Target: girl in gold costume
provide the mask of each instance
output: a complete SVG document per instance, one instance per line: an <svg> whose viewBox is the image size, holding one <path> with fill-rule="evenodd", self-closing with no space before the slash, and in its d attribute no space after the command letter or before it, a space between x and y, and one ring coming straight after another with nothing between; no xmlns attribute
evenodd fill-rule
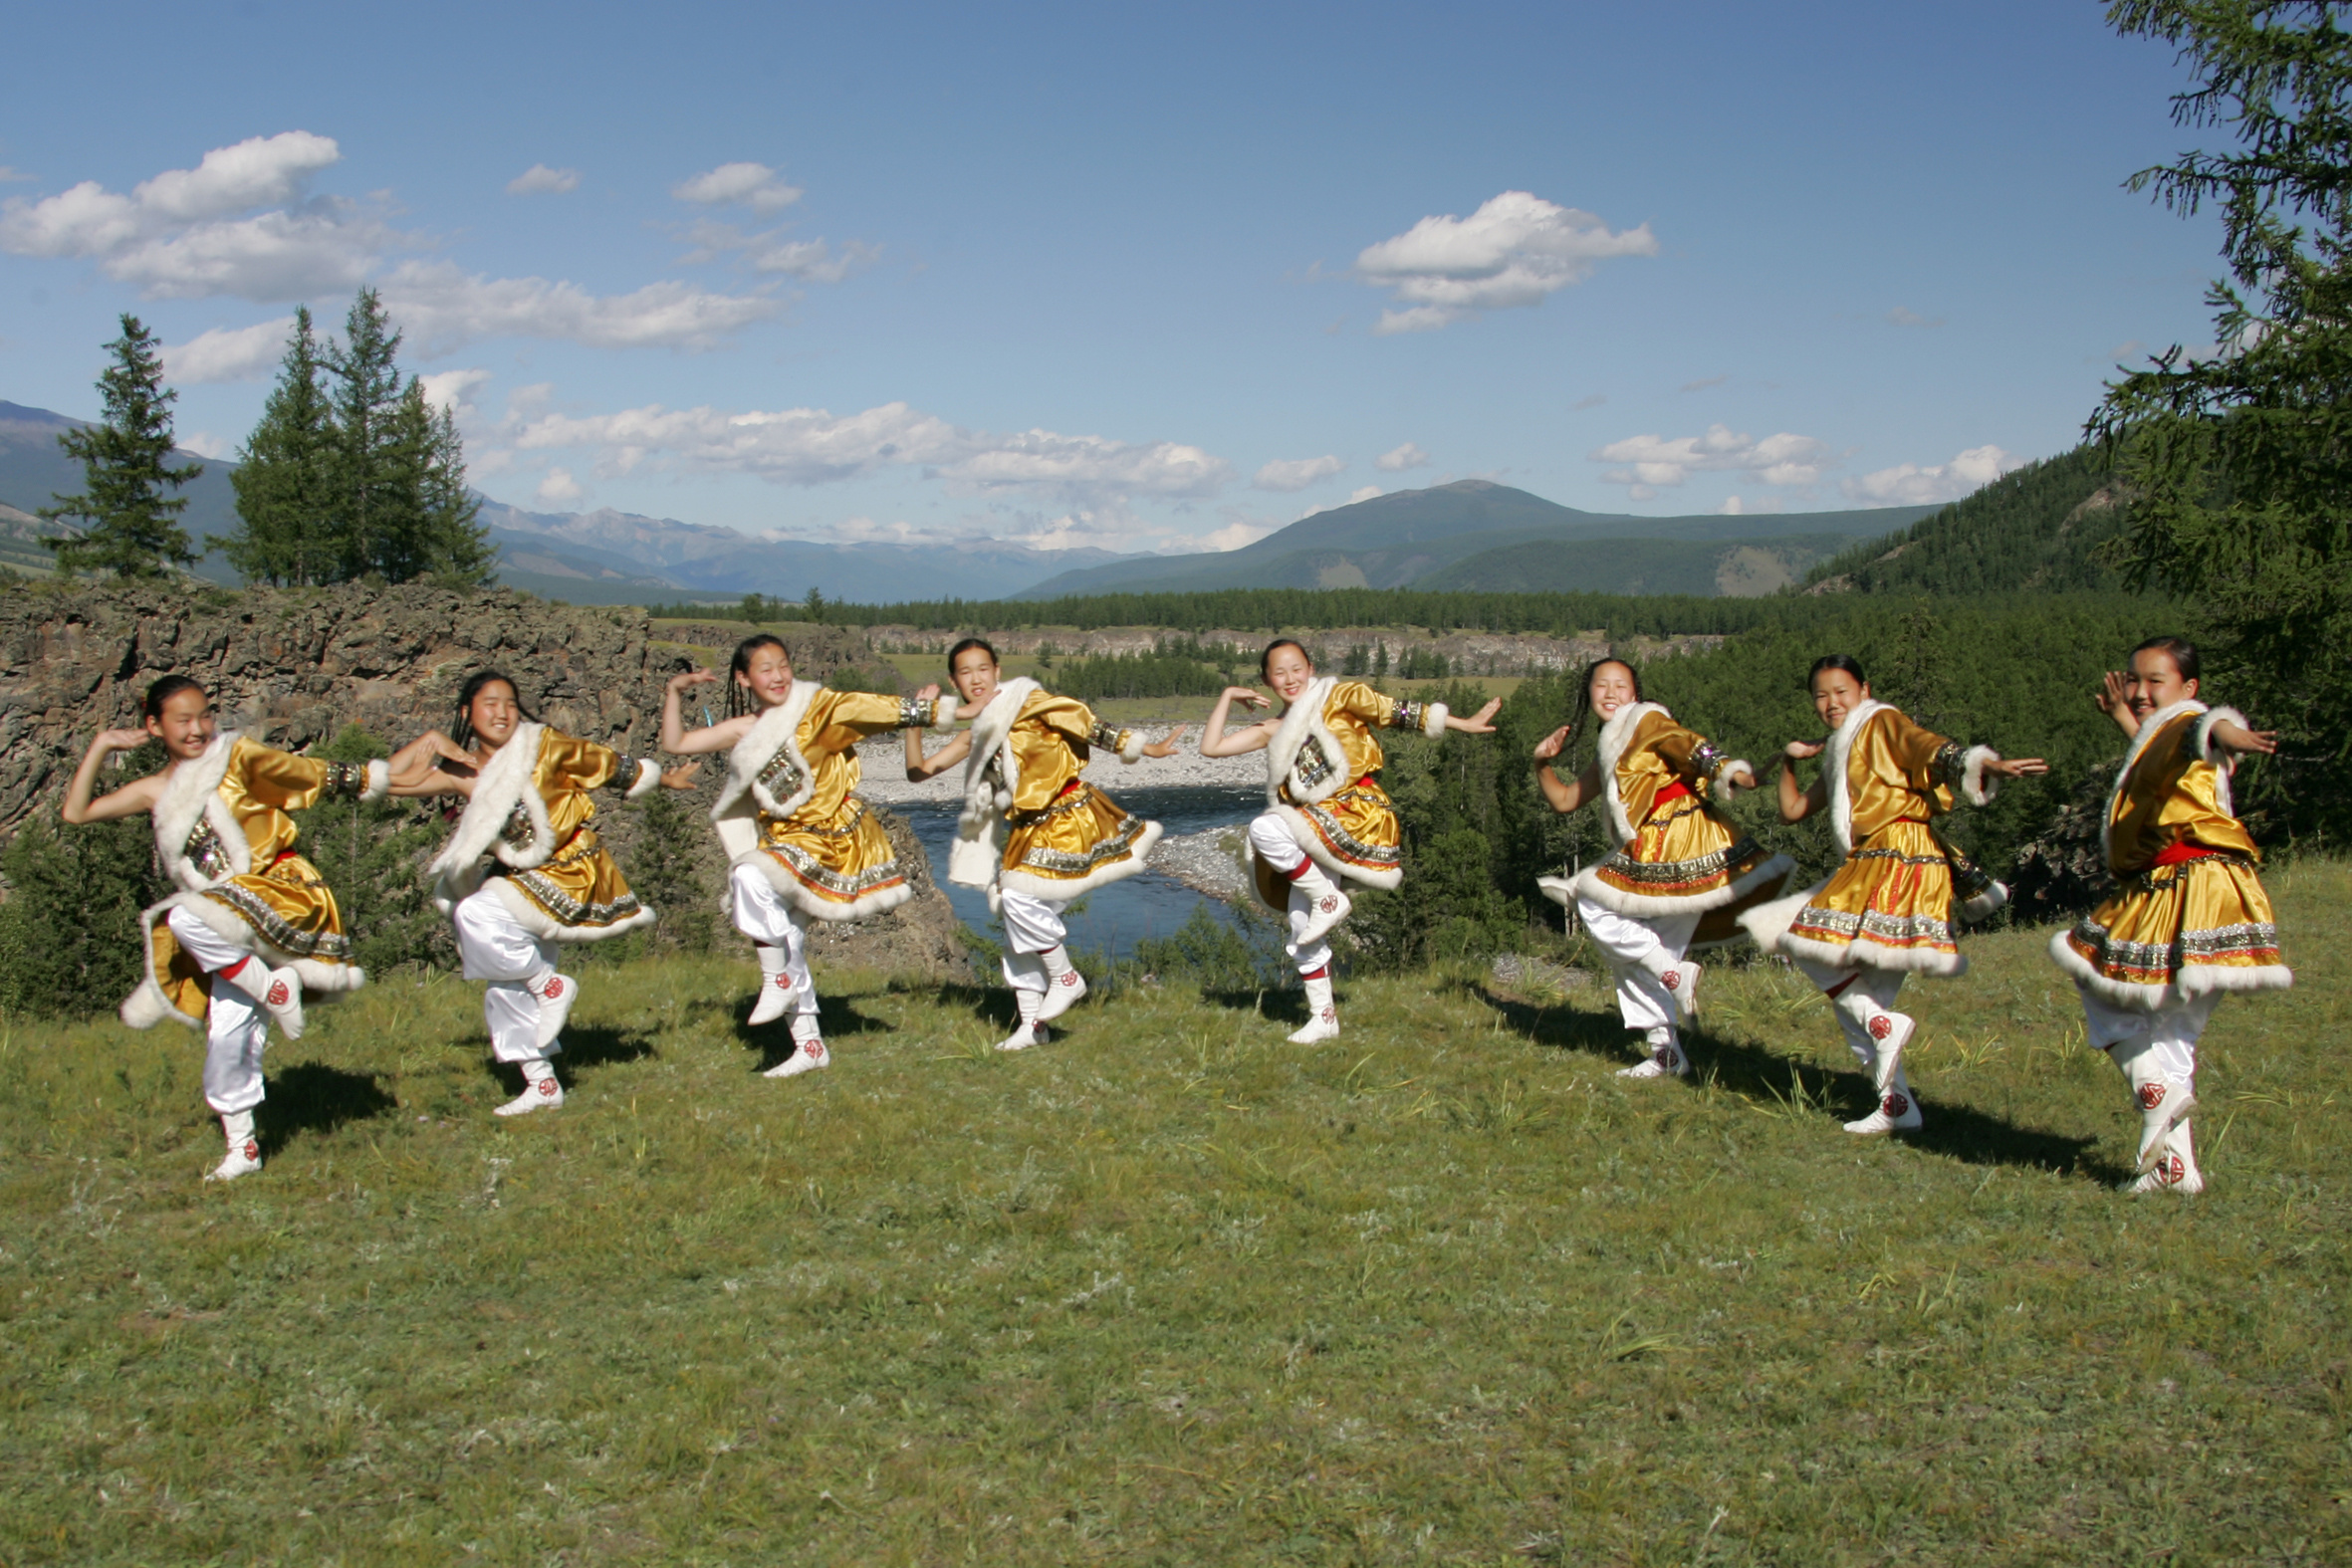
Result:
<svg viewBox="0 0 2352 1568"><path fill-rule="evenodd" d="M2232 780L2235 756L2275 753L2275 735L2251 730L2241 713L2200 702L2198 651L2184 639L2160 636L2133 649L2129 672L2110 672L2094 700L2133 740L2101 819L2106 861L2120 891L2049 944L2052 958L2079 986L2090 1043L2107 1051L2128 1082L2143 1119L2133 1193L2204 1191L2191 1140L2197 1042L2223 993L2288 988L2293 977L2281 960L2273 911L2257 875L2261 855L2233 812Z"/></svg>
<svg viewBox="0 0 2352 1568"><path fill-rule="evenodd" d="M788 1077L829 1064L806 957L806 920L848 921L883 913L913 894L886 834L854 791L862 775L854 747L868 736L903 728L952 724L958 702L929 685L911 699L831 690L795 678L788 648L776 637L760 633L741 642L732 658L728 719L688 732L679 714L684 690L719 678L700 668L671 677L667 685L660 737L663 751L679 755L728 753L728 777L711 816L730 858L730 907L736 927L753 941L764 978L749 1022L758 1026L791 1012L792 1051L765 1076Z"/></svg>
<svg viewBox="0 0 2352 1568"><path fill-rule="evenodd" d="M1328 935L1350 912L1351 902L1332 877L1390 890L1402 882L1401 835L1392 805L1374 778L1384 762L1374 728L1417 730L1434 739L1449 730L1490 734L1499 699L1468 720L1452 717L1444 704L1395 700L1360 682L1317 677L1302 645L1284 637L1269 645L1262 657L1262 675L1284 703L1284 712L1229 733L1224 729L1232 703L1264 709L1269 701L1252 688L1228 687L1210 715L1200 748L1206 757L1236 756L1262 749L1269 751L1268 810L1253 820L1248 832L1259 896L1289 919L1288 955L1300 971L1308 1002L1309 1020L1288 1038L1294 1043L1318 1043L1339 1033L1331 977Z"/></svg>
<svg viewBox="0 0 2352 1568"><path fill-rule="evenodd" d="M640 905L593 829L592 788L617 788L633 799L655 787L688 788L699 764L664 774L650 760L634 759L542 725L522 710L513 680L494 670L472 676L460 691L452 736L430 731L419 742L430 749L416 770L392 777L391 793L408 796L458 794L468 800L448 845L430 866L436 906L453 920L465 979L487 981L485 1015L495 1059L521 1067L524 1091L496 1112L507 1117L563 1105L564 1091L549 1058L561 1050L559 1036L579 992L579 982L557 971L557 944L605 940L654 921L655 911Z"/></svg>
<svg viewBox="0 0 2352 1568"><path fill-rule="evenodd" d="M2039 759L2004 761L1987 747L1967 748L1916 725L1897 710L1873 699L1860 664L1842 653L1816 660L1809 678L1814 707L1832 733L1825 743L1791 742L1783 749L1778 792L1781 818L1791 823L1827 808L1844 864L1824 883L1744 914L1741 922L1766 951L1782 952L1830 999L1849 1046L1873 1076L1879 1103L1869 1115L1844 1125L1849 1134L1878 1135L1923 1124L1900 1059L1917 1023L1892 1008L1908 974L1958 976L1967 968L1954 938L1954 904L1980 919L2003 906L2008 891L1947 843L1931 824L1960 798L1981 806L1991 800L1999 779L2044 774L2048 767ZM1828 760L1809 789L1796 786L1794 763L1827 752Z"/></svg>
<svg viewBox="0 0 2352 1568"><path fill-rule="evenodd" d="M1605 658L1588 667L1576 719L1536 744L1537 783L1554 811L1566 813L1596 799L1604 802L1612 852L1573 879L1539 878L1545 895L1574 908L1587 935L1611 960L1623 1023L1645 1035L1650 1056L1618 1075L1636 1079L1689 1073L1676 1025L1696 1013L1700 966L1687 960L1687 952L1739 940L1738 914L1777 896L1794 867L1785 856L1771 855L1708 801L1728 806L1734 789L1758 784L1750 763L1726 758L1703 736L1679 724L1664 707L1642 700L1638 673L1621 659ZM1595 761L1571 781L1561 781L1551 767L1589 713L1602 720Z"/></svg>
<svg viewBox="0 0 2352 1568"><path fill-rule="evenodd" d="M197 681L166 675L145 694L142 729L108 730L96 736L69 785L62 815L77 824L150 813L158 857L180 890L143 914L146 978L119 1007L123 1022L142 1029L166 1018L208 1030L203 1085L207 1102L222 1120L227 1154L205 1180L228 1181L261 1169L253 1112L265 1096L262 1062L270 1019L291 1039L304 1031L303 993L339 994L364 985L334 897L314 865L297 850L297 827L287 814L332 795L380 798L389 779L387 763L329 764L276 751L234 731L218 733L213 703ZM95 777L107 756L157 741L171 760L163 770L93 800Z"/></svg>
<svg viewBox="0 0 2352 1568"><path fill-rule="evenodd" d="M960 885L987 888L1008 934L1003 970L1017 1002L1019 1025L997 1048L1022 1050L1047 1038L1045 1025L1085 995L1085 983L1067 957L1061 911L1085 892L1139 872L1162 831L1158 823L1132 817L1080 777L1094 747L1114 751L1124 763L1173 755L1180 732L1149 746L1134 732L1099 721L1083 703L1049 694L1027 678L1000 683L996 652L986 641L967 637L950 651L949 672L973 727L925 758L917 729L906 731L907 778L920 782L967 758L965 804L950 853L949 878Z"/></svg>

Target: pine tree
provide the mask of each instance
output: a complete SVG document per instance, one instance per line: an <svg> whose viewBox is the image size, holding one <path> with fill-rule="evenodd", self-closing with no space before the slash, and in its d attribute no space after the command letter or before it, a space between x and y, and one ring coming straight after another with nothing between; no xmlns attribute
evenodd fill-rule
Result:
<svg viewBox="0 0 2352 1568"><path fill-rule="evenodd" d="M198 559L175 519L188 503L185 497L166 495L201 475L202 464L166 466L173 447L170 407L177 393L163 387L155 337L135 317L120 316L121 336L107 345L116 362L99 379L104 417L102 424L60 434L59 445L85 466L85 492L51 498L58 504L39 513L45 520L84 519L79 538L50 540L61 571L98 568L125 576L161 576Z"/></svg>
<svg viewBox="0 0 2352 1568"><path fill-rule="evenodd" d="M361 290L347 317L344 342L325 356L334 380L335 451L333 469L338 510L339 577L348 578L376 573L397 580L396 563L416 531L421 455L407 449L415 439L413 424L402 417L405 391L395 361L401 336L391 328L375 290Z"/></svg>
<svg viewBox="0 0 2352 1568"><path fill-rule="evenodd" d="M479 520L481 505L467 483L462 439L457 430L454 409L444 406L434 417L424 483L422 509L428 528L430 570L445 581L477 585L492 581L499 554Z"/></svg>
<svg viewBox="0 0 2352 1568"><path fill-rule="evenodd" d="M336 444L332 405L321 383L323 364L309 310L300 307L277 383L232 475L241 527L231 537L210 539L248 581L308 585L331 581L341 575L342 548L337 536L340 513L334 488Z"/></svg>

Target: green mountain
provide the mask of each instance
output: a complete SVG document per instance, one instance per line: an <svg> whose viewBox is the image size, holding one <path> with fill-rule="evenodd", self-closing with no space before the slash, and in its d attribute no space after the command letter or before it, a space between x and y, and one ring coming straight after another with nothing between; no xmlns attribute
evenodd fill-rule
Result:
<svg viewBox="0 0 2352 1568"><path fill-rule="evenodd" d="M2024 467L1926 517L1899 535L1855 547L1817 565L1806 578L1808 592L1994 593L2023 590L2116 589L2121 577L2098 559L2099 548L2118 532L2120 521L2105 456L2088 446Z"/></svg>
<svg viewBox="0 0 2352 1568"><path fill-rule="evenodd" d="M1060 574L1014 596L1030 600L1114 592L1190 592L1239 587L1355 588L1429 587L1756 594L1793 583L1816 561L1858 540L1877 539L1930 513L1926 506L1828 513L1651 518L1581 512L1491 481L1470 480L1424 490L1399 492L1316 514L1243 549L1215 554L1133 560Z"/></svg>

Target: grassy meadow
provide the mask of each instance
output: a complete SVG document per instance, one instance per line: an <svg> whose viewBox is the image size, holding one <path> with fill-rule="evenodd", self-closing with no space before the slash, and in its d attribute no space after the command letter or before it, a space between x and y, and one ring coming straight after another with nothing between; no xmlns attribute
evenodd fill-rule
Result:
<svg viewBox="0 0 2352 1568"><path fill-rule="evenodd" d="M502 1123L474 985L396 979L316 1013L306 1039L274 1048L264 1173L220 1189L197 1180L219 1154L192 1032L12 1020L1 1026L0 1563L2319 1563L2352 1561L2345 1030L2352 865L2308 859L2272 876L2299 989L2222 1006L2204 1051L2203 1199L2122 1199L2137 1121L2031 930L1978 940L1970 978L1912 989L1924 1133L1864 1144L1838 1131L1869 1095L1818 1000L1769 966L1712 973L1690 1082L1620 1083L1633 1048L1597 986L1550 997L1502 996L1474 970L1343 984L1341 1040L1292 1048L1298 997L1136 988L1083 1005L1051 1047L1007 1057L1002 994L823 976L832 1069L782 1083L757 1078L748 958L591 967L572 1031L564 1110Z"/></svg>

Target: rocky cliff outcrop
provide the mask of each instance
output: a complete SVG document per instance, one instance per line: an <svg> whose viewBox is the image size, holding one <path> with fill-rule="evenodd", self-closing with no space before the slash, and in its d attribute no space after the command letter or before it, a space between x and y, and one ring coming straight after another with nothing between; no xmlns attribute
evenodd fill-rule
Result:
<svg viewBox="0 0 2352 1568"><path fill-rule="evenodd" d="M0 836L9 835L30 812L57 801L91 736L102 728L136 724L144 689L161 674L189 674L213 693L223 722L296 752L356 725L394 747L428 727L448 727L459 687L473 671L492 666L509 674L536 716L571 733L643 755L655 749L664 680L691 660L687 648L654 640L647 618L631 608L555 606L513 591L459 592L420 586L226 590L184 585L29 583L19 579L0 589ZM954 916L904 822L883 813L915 875L917 897L892 915L825 933L816 952L834 963L901 971L946 970L963 964ZM796 649L798 674L819 680L870 656L861 633L828 626ZM701 883L714 902L721 892L723 864L714 833L697 831L692 849ZM635 841L636 811L604 807L597 824L625 866ZM717 790L720 768L706 765L694 794L705 811Z"/></svg>

